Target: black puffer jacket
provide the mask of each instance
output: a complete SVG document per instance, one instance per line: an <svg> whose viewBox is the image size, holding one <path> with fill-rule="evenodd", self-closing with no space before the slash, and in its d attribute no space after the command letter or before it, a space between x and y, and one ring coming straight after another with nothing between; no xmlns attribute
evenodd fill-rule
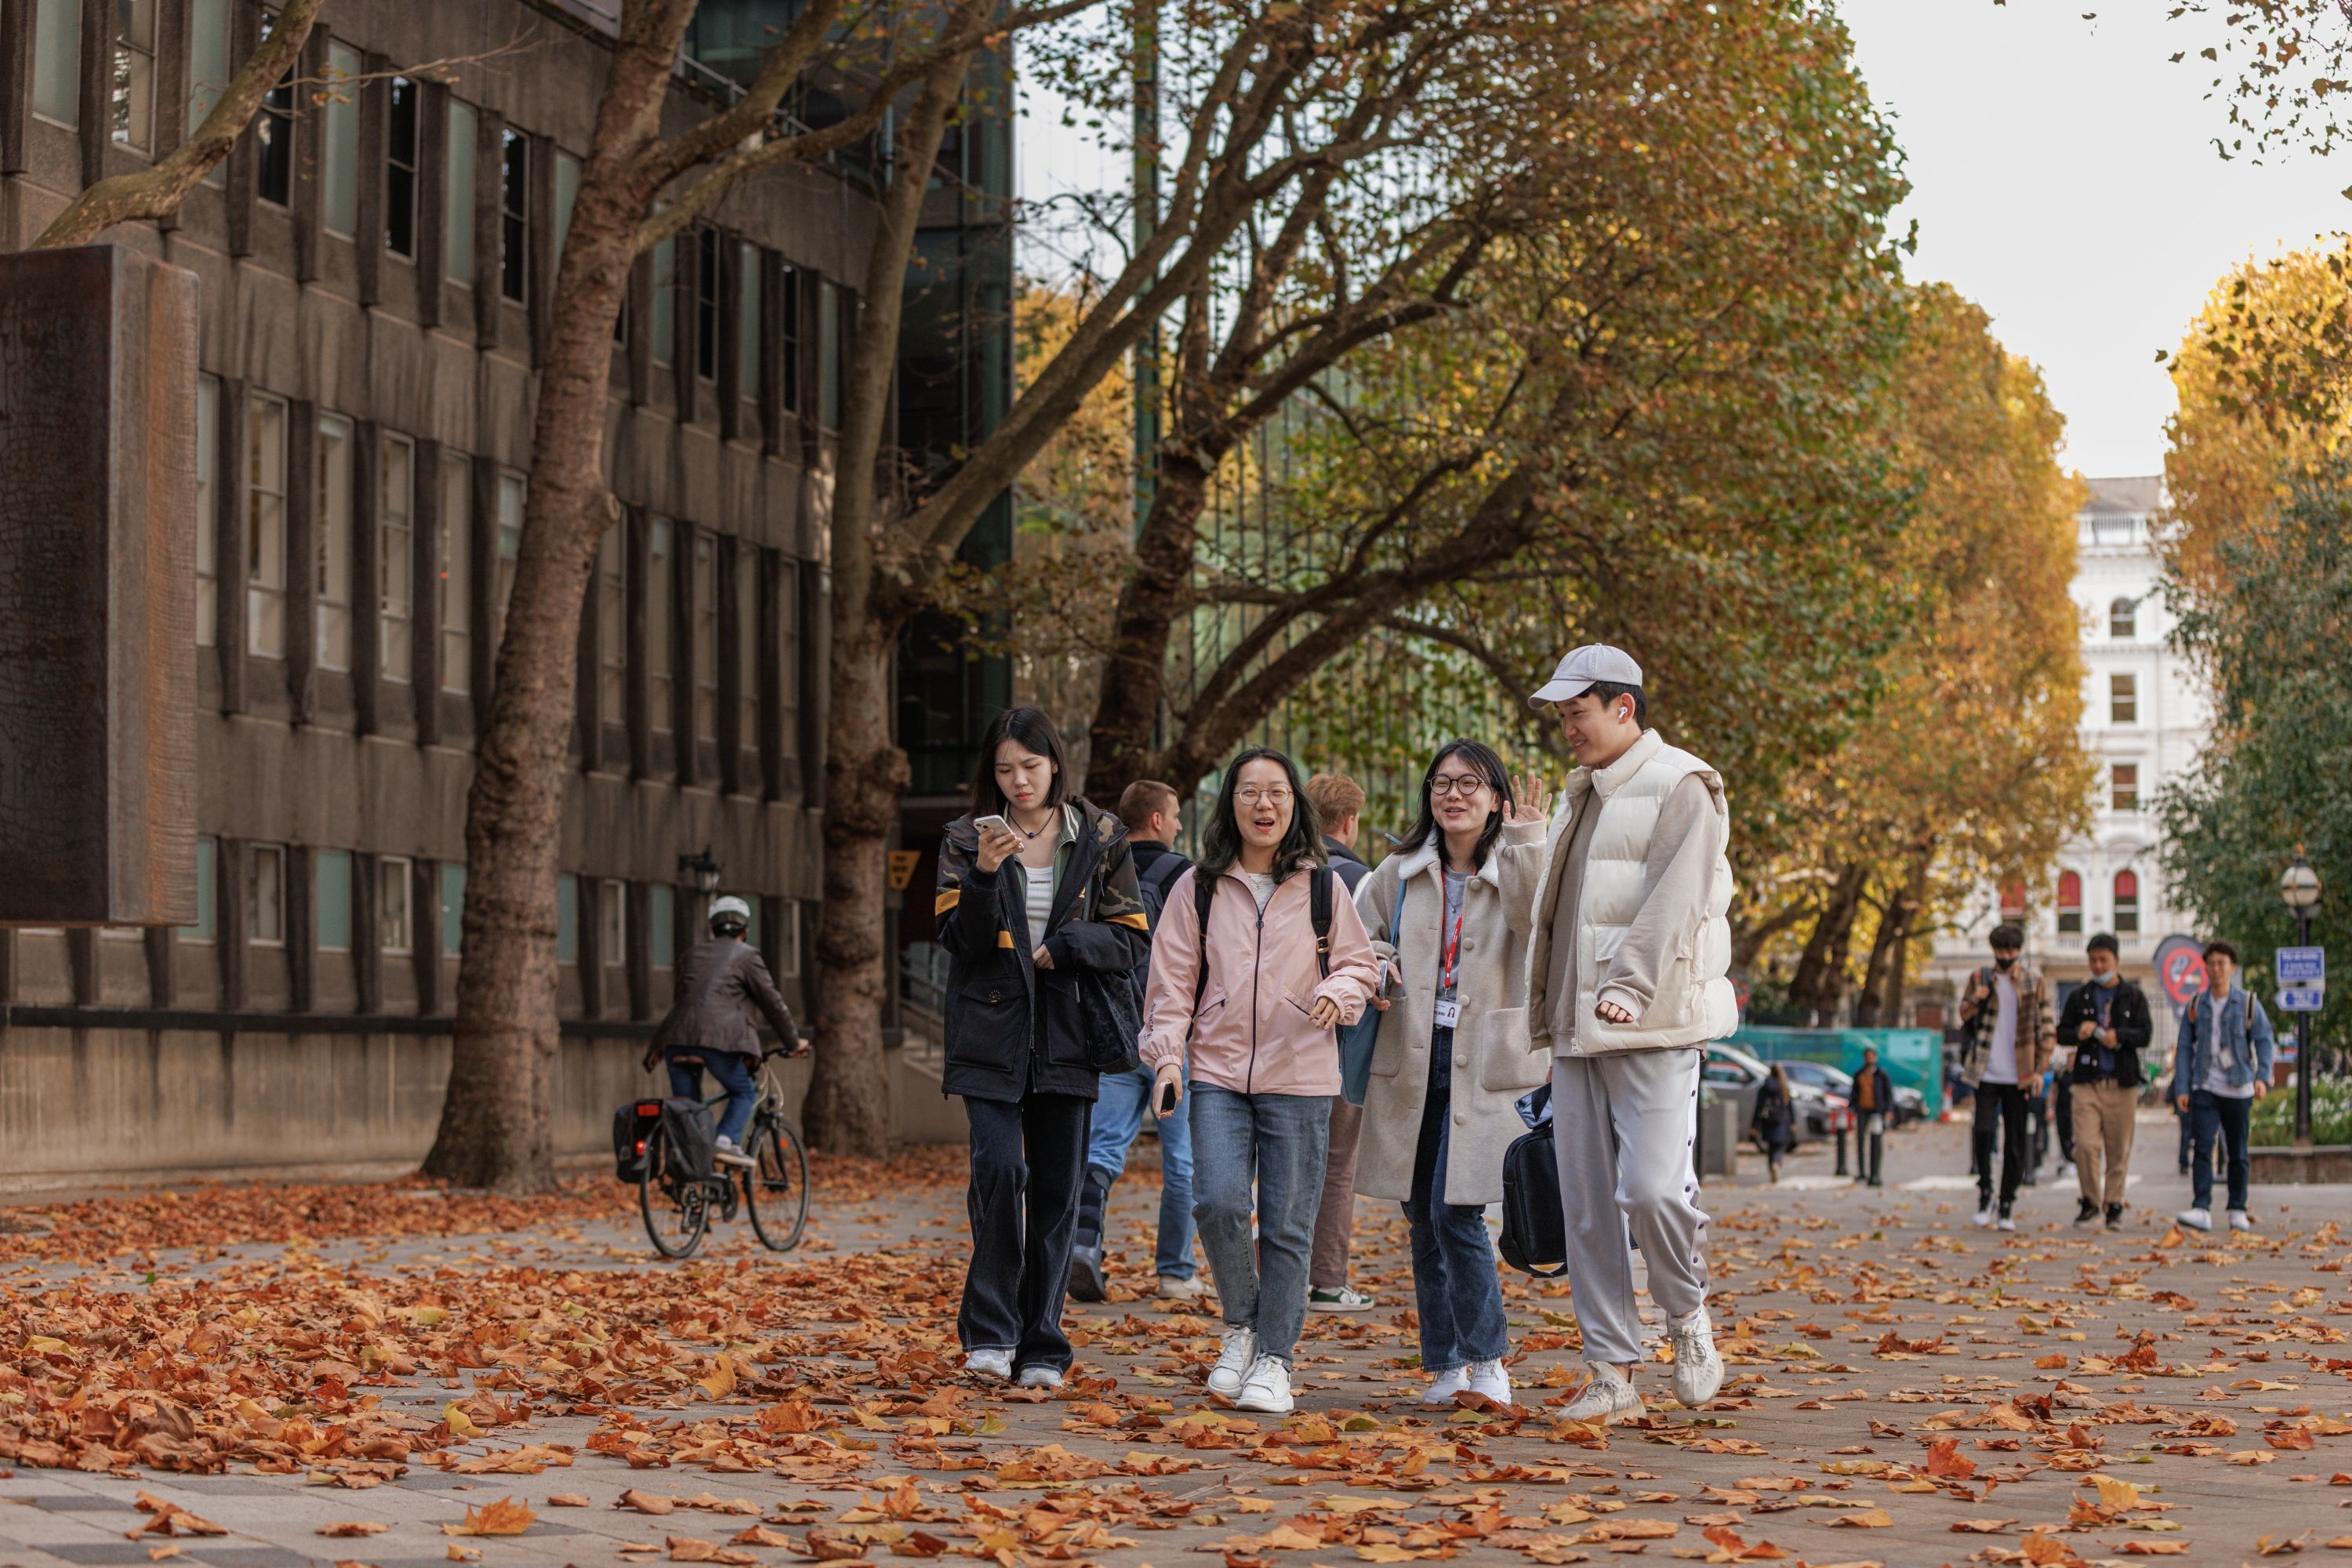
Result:
<svg viewBox="0 0 2352 1568"><path fill-rule="evenodd" d="M2143 991L2129 979L2120 979L2113 989L2109 1005L2109 1026L2115 1031L2116 1081L2137 1089L2143 1077L2138 1053L2149 1044L2153 1034L2152 1019ZM2077 985L2070 993L2063 1009L2057 1031L2059 1047L2075 1052L2071 1079L2078 1084L2098 1082L2098 1042L2080 1038L2083 1023L2096 1023L2100 987L2094 982Z"/></svg>
<svg viewBox="0 0 2352 1568"><path fill-rule="evenodd" d="M1031 1091L1097 1098L1098 1077L1087 1064L1079 984L1082 971L1127 977L1149 958L1150 924L1138 892L1123 824L1083 799L1073 802L1080 829L1066 850L1043 937L1028 931L1023 878L1010 873L1014 862L986 872L976 864L977 833L969 813L949 826L940 857L936 902L940 938L950 959L945 1009L943 1090L950 1095L1015 1103ZM1052 957L1052 968L1037 970L1031 956L1041 942Z"/></svg>
<svg viewBox="0 0 2352 1568"><path fill-rule="evenodd" d="M757 948L735 937L713 937L691 948L677 965L673 1005L657 1028L648 1053L649 1058L666 1049L691 1048L709 1052L756 1055L760 1050L755 1013L765 1016L788 1050L799 1044L794 1020Z"/></svg>

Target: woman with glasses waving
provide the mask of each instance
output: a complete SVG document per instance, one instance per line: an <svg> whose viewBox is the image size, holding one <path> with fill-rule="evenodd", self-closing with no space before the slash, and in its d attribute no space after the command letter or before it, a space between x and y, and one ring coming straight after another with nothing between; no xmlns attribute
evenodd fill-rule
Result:
<svg viewBox="0 0 2352 1568"><path fill-rule="evenodd" d="M1304 1319L1312 1240L1325 1169L1329 1099L1341 1088L1334 1026L1355 1021L1376 986L1376 963L1358 914L1327 866L1297 765L1278 751L1245 750L1226 771L1197 863L1170 888L1152 957L1140 1055L1155 1070L1153 1108L1161 1116L1183 1112L1188 1042L1196 1218L1225 1322L1222 1352L1207 1384L1244 1409L1278 1415L1291 1411L1290 1364Z"/></svg>
<svg viewBox="0 0 2352 1568"><path fill-rule="evenodd" d="M1516 792L1498 755L1480 742L1455 739L1439 751L1424 774L1419 817L1396 851L1359 885L1356 902L1379 955L1394 966L1402 994L1385 1006L1371 1059L1355 1182L1359 1194L1401 1199L1409 1223L1423 1369L1432 1376L1423 1402L1443 1405L1465 1390L1510 1405L1507 1327L1484 1206L1502 1199L1504 1154L1525 1129L1514 1102L1549 1079L1549 1055L1532 1049L1525 1013L1527 942L1542 862L1549 793L1530 775Z"/></svg>

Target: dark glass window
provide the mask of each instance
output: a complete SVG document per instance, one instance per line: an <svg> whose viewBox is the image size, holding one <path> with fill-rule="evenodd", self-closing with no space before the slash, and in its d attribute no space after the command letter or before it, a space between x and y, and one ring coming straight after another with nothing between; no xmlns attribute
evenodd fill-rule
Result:
<svg viewBox="0 0 2352 1568"><path fill-rule="evenodd" d="M257 194L259 199L282 206L289 205L294 128L294 88L291 69L264 98L253 122L257 152Z"/></svg>
<svg viewBox="0 0 2352 1568"><path fill-rule="evenodd" d="M521 303L528 299L529 230L528 226L529 139L525 134L509 129L502 133L501 183L500 186L501 243L500 285L503 297Z"/></svg>
<svg viewBox="0 0 2352 1568"><path fill-rule="evenodd" d="M799 414L803 405L802 324L802 276L800 268L787 266L782 268L779 300L778 350L780 360L778 384L782 408L787 413Z"/></svg>
<svg viewBox="0 0 2352 1568"><path fill-rule="evenodd" d="M718 230L708 228L698 231L696 280L696 372L705 381L716 379L719 336L719 287L721 240Z"/></svg>
<svg viewBox="0 0 2352 1568"><path fill-rule="evenodd" d="M386 249L394 255L413 258L415 254L418 145L419 85L405 77L394 77L390 83L386 178Z"/></svg>

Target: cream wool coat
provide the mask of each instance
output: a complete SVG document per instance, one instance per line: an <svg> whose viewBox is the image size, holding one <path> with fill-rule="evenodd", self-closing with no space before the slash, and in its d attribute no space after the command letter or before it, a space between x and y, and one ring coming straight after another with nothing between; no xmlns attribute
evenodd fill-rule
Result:
<svg viewBox="0 0 2352 1568"><path fill-rule="evenodd" d="M1451 1128L1438 1196L1455 1205L1486 1205L1503 1197L1503 1160L1509 1144L1527 1131L1513 1102L1549 1079L1550 1055L1531 1046L1526 1008L1527 959L1536 893L1544 865L1544 823L1505 826L1486 862L1465 883L1456 989L1462 1010L1450 1071ZM1398 961L1404 992L1381 1018L1363 1114L1354 1186L1360 1194L1402 1201L1410 1196L1428 1082L1445 897L1439 847L1433 842L1410 853L1392 855L1360 883L1356 906L1379 956ZM1400 878L1407 889L1397 931L1391 931Z"/></svg>
<svg viewBox="0 0 2352 1568"><path fill-rule="evenodd" d="M1686 776L1701 777L1718 812L1727 812L1721 778L1707 764L1648 730L1618 761L1598 771L1581 767L1571 774L1551 826L1543 861L1546 884L1536 895L1527 1004L1538 1045L1548 1053L1584 1057L1633 1050L1687 1047L1729 1036L1738 1026L1738 998L1728 977L1732 942L1727 916L1735 887L1727 860L1721 853L1688 889L1651 888L1644 858L1667 795ZM1567 911L1540 912L1557 902L1548 884L1561 874L1579 811L1598 810L1571 930L1578 943L1573 1039L1549 1039L1555 1002L1545 994L1551 978L1551 943L1565 924ZM1643 959L1658 976L1654 998L1629 1024L1610 1024L1593 1015L1597 1000L1610 991L1610 972L1623 945L1644 943ZM1622 992L1611 999L1631 1005L1640 999ZM1660 898L1675 900L1675 907L1649 908Z"/></svg>

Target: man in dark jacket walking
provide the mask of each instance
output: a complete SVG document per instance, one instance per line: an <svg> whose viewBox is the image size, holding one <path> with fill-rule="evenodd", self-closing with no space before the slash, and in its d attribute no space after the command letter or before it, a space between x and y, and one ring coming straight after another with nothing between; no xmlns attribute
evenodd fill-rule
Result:
<svg viewBox="0 0 2352 1568"><path fill-rule="evenodd" d="M1865 1046L1861 1065L1853 1077L1853 1110L1859 1169L1856 1181L1873 1187L1883 1185L1884 1138L1895 1109L1891 1077L1880 1064L1876 1047Z"/></svg>
<svg viewBox="0 0 2352 1568"><path fill-rule="evenodd" d="M1356 1164L1363 1111L1337 1094L1330 1100L1326 1173L1310 1258L1309 1310L1327 1312L1367 1310L1376 1304L1375 1299L1349 1286L1348 1278L1350 1254ZM1306 795L1316 812L1322 845L1332 869L1350 894L1371 868L1355 851L1366 796L1358 783L1345 774L1320 773L1306 782Z"/></svg>
<svg viewBox="0 0 2352 1568"><path fill-rule="evenodd" d="M709 915L709 939L693 947L677 964L673 1005L657 1028L644 1064L649 1071L656 1058L667 1059L673 1097L700 1100L706 1067L730 1097L714 1142L717 1160L749 1167L755 1162L740 1145L758 1098L752 1072L761 1051L756 1030L757 1016L764 1015L791 1057L807 1054L792 1015L758 950L746 942L751 910L742 899L727 895L713 901Z"/></svg>
<svg viewBox="0 0 2352 1568"><path fill-rule="evenodd" d="M2066 999L2058 1028L2059 1044L2074 1052L2071 1073L2074 1150L2080 1195L2074 1224L2083 1225L2103 1216L2107 1228L2120 1228L2142 1074L2138 1054L2152 1039L2152 1020L2143 992L2120 974L2116 938L2101 931L2086 943L2091 982L2074 988Z"/></svg>

